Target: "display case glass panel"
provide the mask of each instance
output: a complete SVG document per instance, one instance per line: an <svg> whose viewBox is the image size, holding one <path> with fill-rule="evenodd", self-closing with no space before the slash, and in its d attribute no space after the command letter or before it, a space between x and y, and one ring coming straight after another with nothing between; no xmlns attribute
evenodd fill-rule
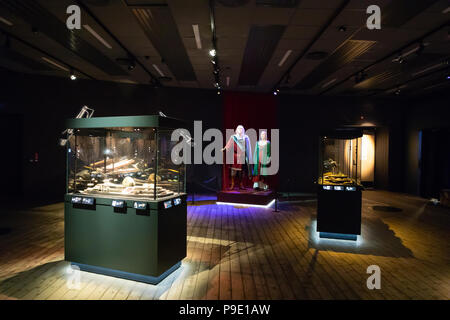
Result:
<svg viewBox="0 0 450 320"><path fill-rule="evenodd" d="M184 165L176 165L171 162L171 153L172 147L176 142L170 141L172 129L121 127L113 128L92 128L75 129L73 135L69 138L68 149L68 193L100 197L126 199L157 200L178 195L185 192L185 184L184 180L185 172Z"/></svg>
<svg viewBox="0 0 450 320"><path fill-rule="evenodd" d="M319 184L326 186L361 186L361 158L359 149L361 145L361 137L355 136L351 136L345 137L345 135L335 136L329 136L325 135L321 137L321 146L319 169Z"/></svg>

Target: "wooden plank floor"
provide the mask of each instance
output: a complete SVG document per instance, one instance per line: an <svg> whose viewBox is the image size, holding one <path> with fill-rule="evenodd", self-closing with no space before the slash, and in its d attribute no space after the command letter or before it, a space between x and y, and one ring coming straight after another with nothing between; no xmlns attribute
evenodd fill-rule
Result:
<svg viewBox="0 0 450 320"><path fill-rule="evenodd" d="M315 201L280 204L280 213L273 210L216 205L212 203L188 206L188 242L187 255L181 267L158 285L151 285L89 273L81 272L79 288L68 288L68 263L64 261L64 227L62 203L20 210L8 210L0 213L0 289L0 299L450 299L450 210L432 205L425 200L413 196L377 191L365 191L363 197L362 239L356 243L318 239L315 232L316 206ZM381 269L381 290L368 290L366 286L367 275L366 270L369 265L378 265Z"/></svg>

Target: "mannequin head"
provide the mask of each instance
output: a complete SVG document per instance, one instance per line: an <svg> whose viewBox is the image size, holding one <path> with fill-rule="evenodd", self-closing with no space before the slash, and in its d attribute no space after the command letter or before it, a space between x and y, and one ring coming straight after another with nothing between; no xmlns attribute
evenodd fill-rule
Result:
<svg viewBox="0 0 450 320"><path fill-rule="evenodd" d="M267 131L264 130L260 132L260 140L265 141L267 140Z"/></svg>
<svg viewBox="0 0 450 320"><path fill-rule="evenodd" d="M243 126L242 125L238 125L235 131L236 135L240 136L240 137L244 136L245 132L245 130Z"/></svg>

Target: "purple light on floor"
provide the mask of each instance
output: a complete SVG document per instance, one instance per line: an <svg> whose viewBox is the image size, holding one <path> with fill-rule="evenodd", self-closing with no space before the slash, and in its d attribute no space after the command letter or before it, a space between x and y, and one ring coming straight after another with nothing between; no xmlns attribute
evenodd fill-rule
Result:
<svg viewBox="0 0 450 320"><path fill-rule="evenodd" d="M217 196L215 195L207 195L201 194L199 195L193 195L195 196L190 195L187 197L187 201L190 202L195 201L193 202L202 201L213 201L217 200Z"/></svg>

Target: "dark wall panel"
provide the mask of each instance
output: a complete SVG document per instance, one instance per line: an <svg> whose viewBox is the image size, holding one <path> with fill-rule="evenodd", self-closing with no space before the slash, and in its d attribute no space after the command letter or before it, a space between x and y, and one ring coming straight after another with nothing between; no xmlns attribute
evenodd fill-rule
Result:
<svg viewBox="0 0 450 320"><path fill-rule="evenodd" d="M381 189L389 189L389 132L388 128L377 128L376 132L375 153L375 187Z"/></svg>
<svg viewBox="0 0 450 320"><path fill-rule="evenodd" d="M65 189L65 150L58 146L58 138L64 129L64 120L77 114L83 104L95 109L95 116L137 115L154 114L161 111L170 116L186 119L192 127L193 120L203 120L203 130L210 128L223 128L223 95L219 96L212 90L173 88L152 89L148 86L132 85L86 80L70 81L66 79L18 74L0 70L0 76L8 80L0 89L0 114L14 114L23 118L23 144L15 134L10 135L11 140L22 146L21 157L24 193L28 195L43 193L60 197ZM376 147L376 167L375 171L376 187L385 189L418 193L418 131L425 128L449 127L449 110L445 102L449 97L438 97L434 100L427 99L412 102L404 99L380 99L292 95L282 94L277 97L277 126L280 130L280 154L279 191L314 192L316 185L318 166L318 137L322 129L353 125L377 126ZM213 191L220 188L221 166L194 165L188 167L188 180L190 191L194 185L197 192ZM38 153L38 162L31 161ZM256 111L255 122L259 118Z"/></svg>

